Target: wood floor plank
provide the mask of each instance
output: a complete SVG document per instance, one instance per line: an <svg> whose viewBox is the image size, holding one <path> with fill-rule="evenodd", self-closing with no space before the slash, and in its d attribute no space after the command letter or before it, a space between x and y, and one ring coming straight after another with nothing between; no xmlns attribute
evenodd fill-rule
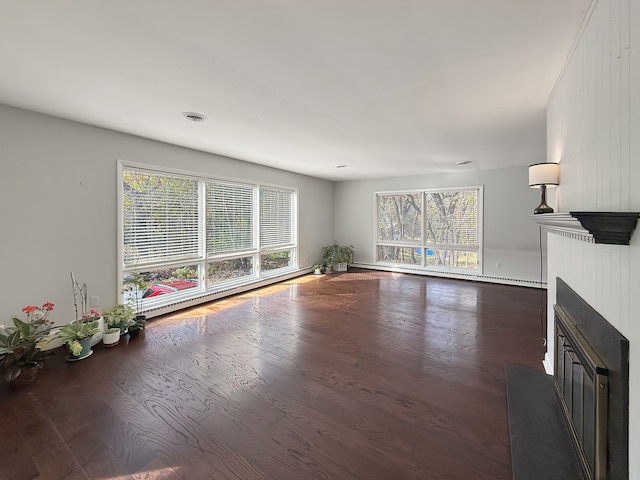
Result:
<svg viewBox="0 0 640 480"><path fill-rule="evenodd" d="M94 347L95 354L82 362L68 363L61 349L49 359L37 382L19 391L0 389L0 480L116 479L217 480L330 479L405 480L508 480L511 472L504 371L506 362L541 369L540 307L544 292L534 289L365 270L351 270L347 273L319 276L309 275L152 320L136 341L124 336L117 348Z"/></svg>

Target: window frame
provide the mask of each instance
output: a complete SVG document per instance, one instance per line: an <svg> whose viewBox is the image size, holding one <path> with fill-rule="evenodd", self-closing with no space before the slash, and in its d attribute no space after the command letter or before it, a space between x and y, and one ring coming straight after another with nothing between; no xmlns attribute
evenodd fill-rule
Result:
<svg viewBox="0 0 640 480"><path fill-rule="evenodd" d="M298 271L298 204L299 192L298 188L210 175L169 168L119 160L117 160L117 186L118 230L117 253L118 260L117 277L119 281L118 291L122 291L122 280L126 274L136 271L146 272L180 268L187 266L198 265L197 287L144 299L142 309L146 312L170 306L177 303L217 294L233 288L249 285ZM162 262L155 262L133 265L125 264L124 183L124 175L125 171L130 171L197 180L199 217L198 230L198 257L181 260ZM218 252L207 251L207 183L217 183L252 187L252 248L234 249ZM261 247L260 242L260 192L262 188L280 190L291 194L291 242L273 247ZM209 284L209 264L216 261L232 260L243 257L252 257L252 274L220 281ZM260 268L260 257L266 253L275 253L290 250L290 260L287 266L262 272ZM122 302L126 300L123 292L119 297Z"/></svg>
<svg viewBox="0 0 640 480"><path fill-rule="evenodd" d="M482 185L474 185L458 187L445 187L383 191L376 191L373 196L374 220L374 231L373 256L375 264L413 270L429 271L441 273L446 272L479 275L483 275L483 220L484 198ZM426 198L428 193L458 192L477 191L477 248L464 245L446 244L433 244L427 243ZM397 240L379 240L379 197L383 195L405 195L420 193L421 195L422 210L421 215L421 239L417 242ZM477 257L477 268L464 267L427 265L427 256L425 252L429 249L433 250L438 249L442 250L475 252ZM393 247L400 248L421 249L420 257L420 263L410 263L387 261L380 260L380 247Z"/></svg>

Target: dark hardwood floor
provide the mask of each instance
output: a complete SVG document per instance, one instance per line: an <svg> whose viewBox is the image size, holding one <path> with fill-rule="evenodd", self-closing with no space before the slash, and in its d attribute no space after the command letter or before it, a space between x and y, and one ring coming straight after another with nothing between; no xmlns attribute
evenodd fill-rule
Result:
<svg viewBox="0 0 640 480"><path fill-rule="evenodd" d="M239 479L243 480L302 479L351 479L374 480L413 479L512 479L505 387L505 364L516 363L540 370L543 353L540 331L541 290L372 271L356 270L341 274L304 277L153 320L139 338L110 349L97 345L91 358L68 364L61 349L48 361L35 383L19 390L0 390L0 480L117 479Z"/></svg>

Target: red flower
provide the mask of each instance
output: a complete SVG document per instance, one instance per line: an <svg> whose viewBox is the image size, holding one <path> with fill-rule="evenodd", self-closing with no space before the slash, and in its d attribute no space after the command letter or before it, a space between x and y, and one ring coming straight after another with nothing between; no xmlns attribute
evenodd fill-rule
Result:
<svg viewBox="0 0 640 480"><path fill-rule="evenodd" d="M40 307L31 305L26 306L22 310L27 316L27 322L35 325L38 324L45 324L52 323L47 318L48 314L54 309L54 304L51 302L46 302Z"/></svg>
<svg viewBox="0 0 640 480"><path fill-rule="evenodd" d="M47 302L42 305L41 309L48 312L48 311L52 311L54 308L54 304L50 302Z"/></svg>

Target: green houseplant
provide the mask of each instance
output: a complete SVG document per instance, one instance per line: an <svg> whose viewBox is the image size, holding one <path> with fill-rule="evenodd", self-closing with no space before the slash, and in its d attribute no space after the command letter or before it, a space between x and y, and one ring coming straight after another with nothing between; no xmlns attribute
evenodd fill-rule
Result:
<svg viewBox="0 0 640 480"><path fill-rule="evenodd" d="M22 310L27 316L26 322L16 317L13 318L14 327L0 329L0 376L12 386L22 385L34 381L38 370L44 366L44 361L50 353L39 349L52 328L52 322L47 319L49 312L53 310L54 304L48 301L40 307L34 306L25 306Z"/></svg>
<svg viewBox="0 0 640 480"><path fill-rule="evenodd" d="M146 317L138 315L133 319L128 328L130 338L135 338L139 335L140 331L145 329L146 323Z"/></svg>
<svg viewBox="0 0 640 480"><path fill-rule="evenodd" d="M116 304L101 311L107 328L120 328L121 333L125 333L130 326L135 315L135 312L132 306L128 304Z"/></svg>
<svg viewBox="0 0 640 480"><path fill-rule="evenodd" d="M103 334L102 341L105 347L111 347L115 346L119 343L121 335L120 329L116 327L112 327L106 329Z"/></svg>
<svg viewBox="0 0 640 480"><path fill-rule="evenodd" d="M351 245L346 246L340 245L336 241L333 244L322 247L322 261L327 266L332 266L337 271L346 271L348 264L352 263L354 254L354 247Z"/></svg>
<svg viewBox="0 0 640 480"><path fill-rule="evenodd" d="M126 275L123 281L123 292L130 297L127 303L132 302L135 306L135 319L129 327L130 337L134 338L138 335L139 331L145 327L146 323L146 316L142 312L142 303L145 293L149 286L149 283L141 272L133 272Z"/></svg>
<svg viewBox="0 0 640 480"><path fill-rule="evenodd" d="M68 349L69 353L69 361L79 360L90 356L93 352L91 348L92 344L92 338L99 330L99 323L90 317L86 317L62 326L58 331L56 335Z"/></svg>
<svg viewBox="0 0 640 480"><path fill-rule="evenodd" d="M132 303L135 308L135 315L141 315L142 309L142 303L145 292L149 286L149 283L141 272L132 272L125 275L122 285L123 287L123 292L128 299L126 303Z"/></svg>

